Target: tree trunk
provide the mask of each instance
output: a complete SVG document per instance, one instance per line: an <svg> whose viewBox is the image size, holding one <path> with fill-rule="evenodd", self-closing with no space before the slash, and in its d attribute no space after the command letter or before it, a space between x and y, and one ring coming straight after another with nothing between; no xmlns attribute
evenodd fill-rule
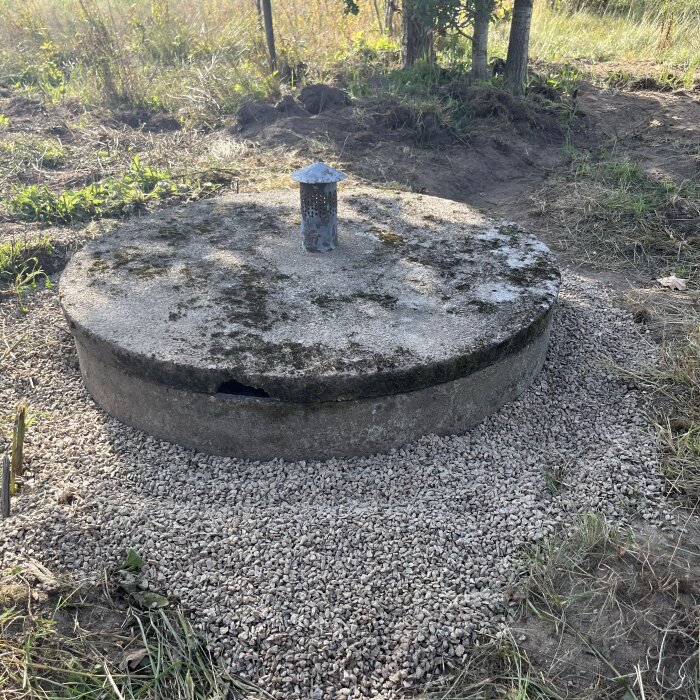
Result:
<svg viewBox="0 0 700 700"><path fill-rule="evenodd" d="M273 74L277 69L277 63L273 25L271 5L271 0L261 0L263 12L265 34L269 55L270 69Z"/></svg>
<svg viewBox="0 0 700 700"><path fill-rule="evenodd" d="M508 47L505 74L506 81L512 92L518 94L523 91L527 78L528 56L530 31L534 0L515 0Z"/></svg>
<svg viewBox="0 0 700 700"><path fill-rule="evenodd" d="M475 14L473 31L472 52L472 61L471 76L472 82L488 80L488 66L487 62L488 48L488 35L489 31L491 3L486 0L477 0L475 8Z"/></svg>
<svg viewBox="0 0 700 700"><path fill-rule="evenodd" d="M379 7L377 0L372 0L378 27L380 34L384 34L384 28L382 20L382 16L380 12Z"/></svg>
<svg viewBox="0 0 700 700"><path fill-rule="evenodd" d="M394 0L385 0L385 19L384 21L385 31L387 35L392 36L394 35L394 21L393 23L395 9Z"/></svg>
<svg viewBox="0 0 700 700"><path fill-rule="evenodd" d="M422 23L421 18L416 12L413 0L404 0L402 15L402 68L410 68L418 60L434 60L434 54L433 33L431 28L426 26Z"/></svg>

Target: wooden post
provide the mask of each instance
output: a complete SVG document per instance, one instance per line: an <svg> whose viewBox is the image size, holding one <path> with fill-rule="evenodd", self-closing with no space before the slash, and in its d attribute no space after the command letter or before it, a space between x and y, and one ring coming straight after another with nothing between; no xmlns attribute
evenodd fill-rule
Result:
<svg viewBox="0 0 700 700"><path fill-rule="evenodd" d="M263 12L264 25L266 41L269 53L270 69L273 74L277 69L277 64L275 44L273 24L271 5L271 0L261 0Z"/></svg>
<svg viewBox="0 0 700 700"><path fill-rule="evenodd" d="M26 421L27 405L21 402L17 409L14 426L13 438L11 454L11 473L10 478L11 482L10 489L11 496L17 492L16 477L20 477L24 474L23 465L23 449L26 427Z"/></svg>
<svg viewBox="0 0 700 700"><path fill-rule="evenodd" d="M6 453L3 460L2 477L2 490L0 496L1 501L0 510L3 519L10 517L10 493L11 471L10 460Z"/></svg>

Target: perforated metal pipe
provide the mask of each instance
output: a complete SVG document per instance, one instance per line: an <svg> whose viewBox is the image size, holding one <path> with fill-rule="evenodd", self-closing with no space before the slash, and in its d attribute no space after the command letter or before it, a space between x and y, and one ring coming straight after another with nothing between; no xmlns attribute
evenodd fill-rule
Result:
<svg viewBox="0 0 700 700"><path fill-rule="evenodd" d="M300 183L302 243L306 250L312 252L327 252L333 250L337 244L337 182L346 178L344 174L321 162L319 162L305 168L294 172L291 177Z"/></svg>

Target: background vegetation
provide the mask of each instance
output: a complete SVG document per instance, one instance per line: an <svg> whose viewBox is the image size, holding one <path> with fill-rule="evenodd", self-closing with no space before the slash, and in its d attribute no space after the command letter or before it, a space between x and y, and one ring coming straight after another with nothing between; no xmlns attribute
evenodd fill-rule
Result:
<svg viewBox="0 0 700 700"><path fill-rule="evenodd" d="M269 97L301 82L334 77L341 65L346 79L373 66L384 70L398 67L400 42L396 31L389 32L373 0L360 0L358 15L346 14L341 0L281 0L275 4L275 26L279 64L277 73L270 76L263 33L259 28L255 0L203 0L194 4L185 0L0 0L0 87L40 95L47 104L76 100L88 106L126 107L175 112L186 123L208 120L234 111L250 97ZM695 0L541 0L535 4L530 55L536 60L581 62L645 60L692 83L700 66L700 46L697 40L700 6ZM438 60L442 65L469 67L471 46L464 36L449 33L437 39ZM508 28L508 2L492 29L491 55L505 57Z"/></svg>

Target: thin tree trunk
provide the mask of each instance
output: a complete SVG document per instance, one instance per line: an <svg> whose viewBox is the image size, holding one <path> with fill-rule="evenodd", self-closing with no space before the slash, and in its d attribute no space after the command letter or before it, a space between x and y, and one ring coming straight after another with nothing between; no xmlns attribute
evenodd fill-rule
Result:
<svg viewBox="0 0 700 700"><path fill-rule="evenodd" d="M382 35L384 33L384 29L383 25L382 18L377 0L372 0L375 13L379 30Z"/></svg>
<svg viewBox="0 0 700 700"><path fill-rule="evenodd" d="M475 12L472 47L472 60L471 77L473 82L478 81L484 81L488 79L488 66L487 62L488 50L488 39L490 19L490 3L486 0L477 0L475 8Z"/></svg>
<svg viewBox="0 0 700 700"><path fill-rule="evenodd" d="M506 81L511 91L518 94L523 92L527 77L529 42L530 31L534 0L515 0L508 47L505 74Z"/></svg>
<svg viewBox="0 0 700 700"><path fill-rule="evenodd" d="M415 10L413 0L404 0L402 12L402 68L410 68L418 60L434 60L434 54L433 33L431 28L424 25Z"/></svg>
<svg viewBox="0 0 700 700"><path fill-rule="evenodd" d="M385 0L385 19L384 23L386 35L393 36L394 32L394 21L393 23L395 9L394 0Z"/></svg>
<svg viewBox="0 0 700 700"><path fill-rule="evenodd" d="M264 27L263 11L262 9L261 0L256 0L256 8L257 14L258 28L262 31Z"/></svg>
<svg viewBox="0 0 700 700"><path fill-rule="evenodd" d="M271 5L271 0L261 0L263 12L266 41L269 53L270 69L273 74L277 69L277 63L273 25Z"/></svg>

